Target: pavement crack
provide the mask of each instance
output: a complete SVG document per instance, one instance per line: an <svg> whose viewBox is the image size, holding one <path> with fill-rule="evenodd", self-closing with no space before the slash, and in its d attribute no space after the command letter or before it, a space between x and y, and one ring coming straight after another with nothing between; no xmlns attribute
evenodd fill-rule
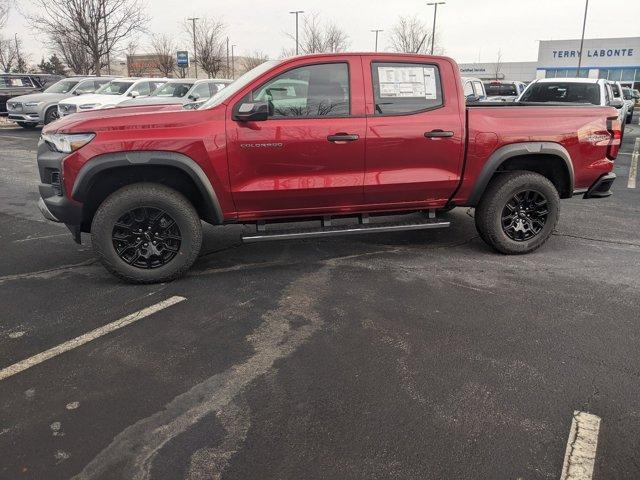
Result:
<svg viewBox="0 0 640 480"><path fill-rule="evenodd" d="M553 232L552 235L557 236L573 238L586 240L593 241L601 243L621 245L630 246L640 247L640 243L629 242L610 240L596 238L572 234L569 234L557 232Z"/></svg>

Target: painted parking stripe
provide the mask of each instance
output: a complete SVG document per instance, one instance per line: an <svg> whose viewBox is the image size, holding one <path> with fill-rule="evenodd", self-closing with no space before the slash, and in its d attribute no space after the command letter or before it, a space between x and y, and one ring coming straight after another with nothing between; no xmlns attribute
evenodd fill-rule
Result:
<svg viewBox="0 0 640 480"><path fill-rule="evenodd" d="M636 181L637 175L638 165L640 154L640 137L635 139L634 149L632 154L631 163L628 182L628 188L636 188Z"/></svg>
<svg viewBox="0 0 640 480"><path fill-rule="evenodd" d="M561 478L561 480L592 480L597 447L599 429L601 420L598 416L588 413L579 411L574 411L570 432L567 444Z"/></svg>
<svg viewBox="0 0 640 480"><path fill-rule="evenodd" d="M187 299L180 296L174 296L156 304L135 312L107 325L98 328L31 357L0 370L0 381L19 373L63 353L83 345L102 336L124 327L155 313Z"/></svg>

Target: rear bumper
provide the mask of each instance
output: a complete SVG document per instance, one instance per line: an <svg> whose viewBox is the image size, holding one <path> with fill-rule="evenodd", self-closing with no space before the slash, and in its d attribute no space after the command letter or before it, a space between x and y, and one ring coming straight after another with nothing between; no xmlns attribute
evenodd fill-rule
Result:
<svg viewBox="0 0 640 480"><path fill-rule="evenodd" d="M602 175L599 179L594 182L584 195L584 199L593 198L603 198L612 195L611 187L616 178L616 174L610 171L609 173Z"/></svg>

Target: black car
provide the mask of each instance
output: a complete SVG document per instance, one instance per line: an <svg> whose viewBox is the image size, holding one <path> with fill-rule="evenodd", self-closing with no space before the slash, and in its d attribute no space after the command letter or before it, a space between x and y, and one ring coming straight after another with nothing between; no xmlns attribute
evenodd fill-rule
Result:
<svg viewBox="0 0 640 480"><path fill-rule="evenodd" d="M12 74L0 74L0 115L7 115L6 101L13 97L39 92L61 79L62 77L58 75L44 74L27 74L16 73Z"/></svg>

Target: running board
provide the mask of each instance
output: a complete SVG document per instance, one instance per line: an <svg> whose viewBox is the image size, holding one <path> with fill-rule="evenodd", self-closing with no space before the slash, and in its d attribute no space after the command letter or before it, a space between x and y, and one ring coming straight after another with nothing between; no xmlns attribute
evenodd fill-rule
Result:
<svg viewBox="0 0 640 480"><path fill-rule="evenodd" d="M276 240L285 240L345 235L354 234L377 233L444 228L450 227L450 222L441 220L434 218L426 218L419 221L391 222L383 223L361 223L357 225L338 225L330 226L330 222L324 222L325 226L313 228L278 230L266 231L259 228L257 234L244 235L242 239L244 243L251 243Z"/></svg>

